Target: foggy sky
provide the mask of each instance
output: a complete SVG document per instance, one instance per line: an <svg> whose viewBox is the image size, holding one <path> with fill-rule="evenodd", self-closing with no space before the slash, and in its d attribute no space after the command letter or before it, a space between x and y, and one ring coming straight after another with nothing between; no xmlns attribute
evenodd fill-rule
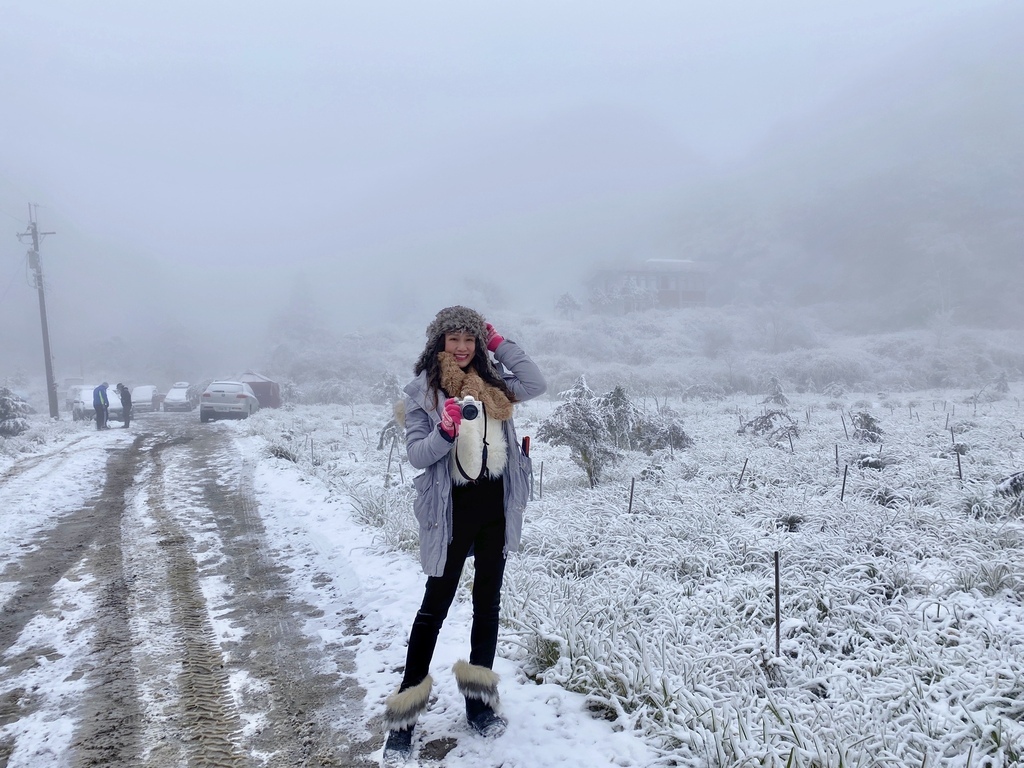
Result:
<svg viewBox="0 0 1024 768"><path fill-rule="evenodd" d="M58 231L42 247L55 356L80 368L85 339L103 339L144 326L241 338L249 325L260 335L299 275L340 325L373 323L389 314L428 318L438 306L462 298L462 276L505 283L515 302L550 307L554 296L577 287L572 270L609 257L668 247L650 235L675 199L747 164L766 140L884 71L916 48L940 41L1006 3L971 0L872 0L855 4L811 2L639 2L244 3L22 2L1 1L0 12L0 354L34 364L39 345L36 296L24 279L24 246L13 236L27 227L27 203L37 203L41 229Z"/></svg>

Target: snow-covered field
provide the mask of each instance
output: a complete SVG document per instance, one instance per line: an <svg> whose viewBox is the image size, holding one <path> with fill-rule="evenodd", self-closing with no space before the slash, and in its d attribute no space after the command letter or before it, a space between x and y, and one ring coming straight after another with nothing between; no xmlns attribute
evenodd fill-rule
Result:
<svg viewBox="0 0 1024 768"><path fill-rule="evenodd" d="M592 764L595 753L617 765L1009 766L1024 756L1024 519L1019 486L1002 481L1024 468L1024 421L1019 384L1004 393L950 390L891 394L788 394L788 404L764 403L764 395L667 402L695 442L690 448L646 454L626 451L593 489L566 449L547 444L536 435L560 404L554 396L516 406L519 433L533 436L535 499L528 508L523 550L508 566L498 664L511 731L499 746L461 745L446 764L469 765L483 756L507 756L508 765ZM325 567L358 598L365 634L354 647L371 717L397 682L406 634L421 591L411 504L411 469L391 431L380 439L391 412L384 406L288 406L220 427L237 431L240 447L257 463L256 490L267 530L292 556L293 581L315 601ZM37 423L32 432L0 444L0 472L19 455L81 438L82 425ZM434 664L440 671L463 654L471 609L465 589L442 634ZM441 683L422 730L437 734L457 722L458 696L448 680ZM740 429L772 409L786 412L796 429L766 435ZM780 566L779 623L775 611L775 552ZM655 401L636 398L635 404L653 414ZM336 629L323 642L343 642ZM582 701L592 717L579 716Z"/></svg>
<svg viewBox="0 0 1024 768"><path fill-rule="evenodd" d="M1024 756L1024 531L1020 499L998 485L1024 464L1024 422L1018 390L985 398L968 391L790 396L788 405L765 404L757 397L669 402L696 443L685 451L625 454L594 490L564 448L533 441L536 498L527 511L523 553L510 562L500 652L531 679L586 694L593 715L644 736L665 765L1012 765ZM379 545L416 559L409 484L412 474L400 446L379 438L389 414L380 406L326 406L263 411L249 425L269 446L353 501L360 523L377 530ZM793 441L738 430L772 408L787 412L797 428ZM533 434L559 403L548 399L517 405L519 434ZM775 625L775 552L780 564L780 623ZM877 421L874 435L855 432L863 413Z"/></svg>

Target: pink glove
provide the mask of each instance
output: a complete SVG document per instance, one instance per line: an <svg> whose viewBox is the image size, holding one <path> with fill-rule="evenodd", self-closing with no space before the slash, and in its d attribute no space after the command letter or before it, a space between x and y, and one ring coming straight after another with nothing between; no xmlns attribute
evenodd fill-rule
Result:
<svg viewBox="0 0 1024 768"><path fill-rule="evenodd" d="M505 339L497 332L492 324L486 322L487 340L486 346L489 351L494 352L497 348Z"/></svg>
<svg viewBox="0 0 1024 768"><path fill-rule="evenodd" d="M460 425L462 418L461 408L454 398L448 398L445 402L442 413L440 425L440 429L453 439L458 435Z"/></svg>

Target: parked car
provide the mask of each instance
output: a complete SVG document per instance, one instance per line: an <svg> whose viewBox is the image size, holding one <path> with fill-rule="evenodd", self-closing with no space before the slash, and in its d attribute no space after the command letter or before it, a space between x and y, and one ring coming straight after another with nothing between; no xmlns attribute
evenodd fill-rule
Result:
<svg viewBox="0 0 1024 768"><path fill-rule="evenodd" d="M229 418L245 419L259 410L260 406L258 399L249 385L243 382L235 381L214 381L208 385L202 394L200 401L200 421L206 423L212 419Z"/></svg>
<svg viewBox="0 0 1024 768"><path fill-rule="evenodd" d="M157 410L161 401L163 396L155 385L138 385L131 390L133 413L147 412Z"/></svg>
<svg viewBox="0 0 1024 768"><path fill-rule="evenodd" d="M169 389L163 399L162 406L162 410L166 412L173 411L191 411L197 406L200 394L196 387L194 387L188 382L176 382Z"/></svg>
<svg viewBox="0 0 1024 768"><path fill-rule="evenodd" d="M93 406L93 391L96 385L83 385L73 388L72 415L74 421L89 420L95 420L95 410ZM108 420L123 421L123 408L118 393L110 386L107 393L109 405L108 410Z"/></svg>
<svg viewBox="0 0 1024 768"><path fill-rule="evenodd" d="M70 377L65 379L64 383L65 391L65 410L73 413L74 404L79 388L85 385L84 379L77 377Z"/></svg>

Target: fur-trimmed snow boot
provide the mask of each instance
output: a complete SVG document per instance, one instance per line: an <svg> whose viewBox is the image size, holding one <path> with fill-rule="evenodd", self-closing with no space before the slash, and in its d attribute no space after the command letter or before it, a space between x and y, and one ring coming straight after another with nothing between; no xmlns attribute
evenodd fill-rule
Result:
<svg viewBox="0 0 1024 768"><path fill-rule="evenodd" d="M488 668L459 661L452 667L460 692L465 696L467 719L471 727L478 733L487 738L494 738L503 734L508 722L494 710L499 704L498 684L499 676Z"/></svg>
<svg viewBox="0 0 1024 768"><path fill-rule="evenodd" d="M400 765L411 758L412 750L412 733L419 716L426 709L432 686L432 679L429 675L417 685L395 693L386 699L386 709L384 717L384 726L388 732L383 755L385 765Z"/></svg>
<svg viewBox="0 0 1024 768"><path fill-rule="evenodd" d="M413 725L405 729L390 730L384 747L382 764L387 768L402 766L412 758L412 743Z"/></svg>

